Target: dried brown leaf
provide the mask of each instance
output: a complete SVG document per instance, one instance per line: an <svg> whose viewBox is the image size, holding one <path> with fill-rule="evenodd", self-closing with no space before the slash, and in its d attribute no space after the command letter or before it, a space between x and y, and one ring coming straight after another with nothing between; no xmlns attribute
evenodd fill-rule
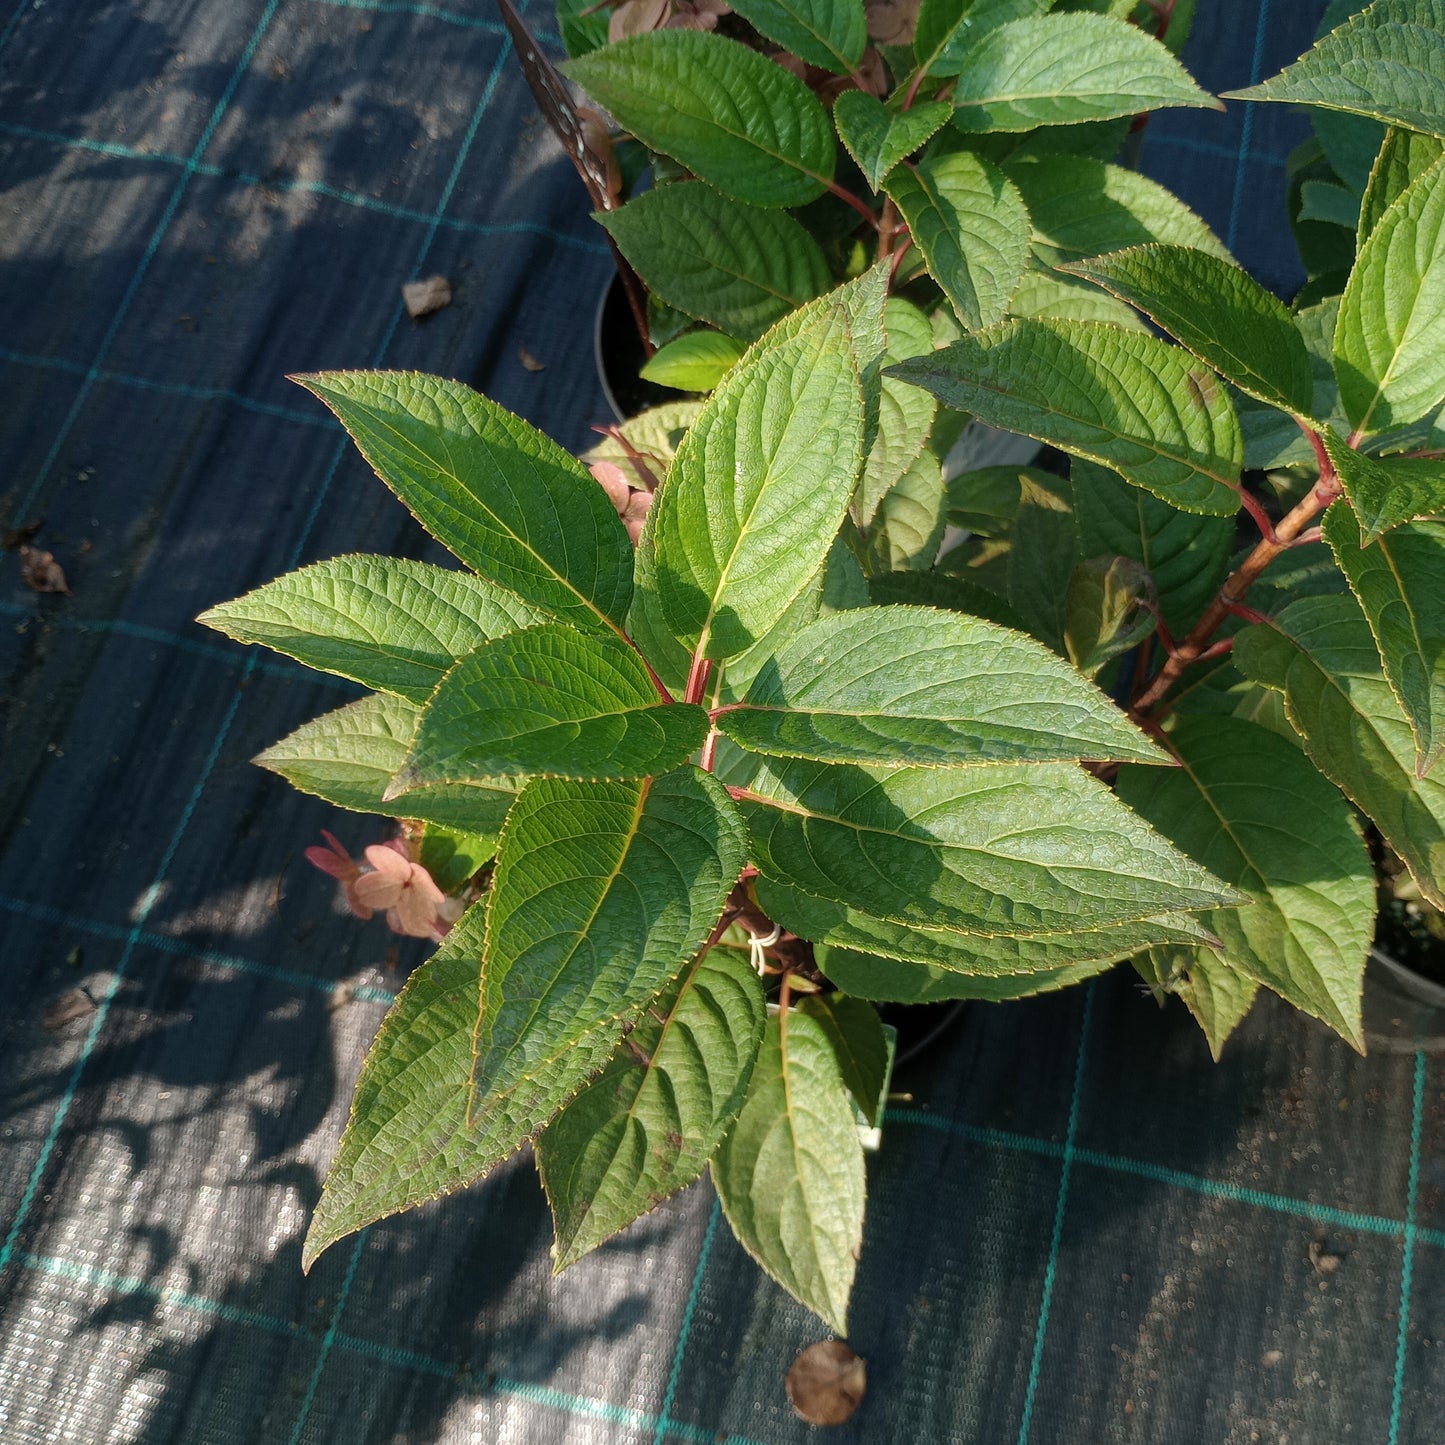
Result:
<svg viewBox="0 0 1445 1445"><path fill-rule="evenodd" d="M451 305L452 291L449 279L441 275L434 275L424 279L406 283L402 288L403 300L409 316L415 321Z"/></svg>
<svg viewBox="0 0 1445 1445"><path fill-rule="evenodd" d="M19 551L22 580L33 590L40 593L59 593L68 594L70 590L63 570L50 552L21 544Z"/></svg>
<svg viewBox="0 0 1445 1445"><path fill-rule="evenodd" d="M795 1412L806 1422L816 1425L839 1425L850 1419L862 1401L866 1392L866 1362L840 1340L816 1342L797 1357L786 1378L786 1391Z"/></svg>

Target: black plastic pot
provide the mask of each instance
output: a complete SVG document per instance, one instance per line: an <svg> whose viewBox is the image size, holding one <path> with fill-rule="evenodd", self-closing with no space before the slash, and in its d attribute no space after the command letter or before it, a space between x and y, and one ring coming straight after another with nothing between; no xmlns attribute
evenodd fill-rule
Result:
<svg viewBox="0 0 1445 1445"><path fill-rule="evenodd" d="M610 408L619 424L649 408L677 400L685 394L645 380L639 374L647 357L621 281L614 275L605 288L597 309L594 325L594 354L596 367Z"/></svg>

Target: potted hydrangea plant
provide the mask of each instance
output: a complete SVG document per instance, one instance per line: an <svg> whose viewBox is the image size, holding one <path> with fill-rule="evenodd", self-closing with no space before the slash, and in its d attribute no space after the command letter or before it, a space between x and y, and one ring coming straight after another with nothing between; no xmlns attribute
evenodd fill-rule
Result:
<svg viewBox="0 0 1445 1445"><path fill-rule="evenodd" d="M331 373L298 378L337 414L369 462L463 569L359 556L309 566L205 615L207 623L375 690L279 742L258 761L341 807L407 819L407 849L357 865L338 846L320 859L360 904L446 936L381 1024L305 1247L306 1260L366 1223L469 1184L530 1140L555 1218L560 1269L709 1169L732 1229L762 1267L841 1335L862 1238L866 1180L856 1114L877 1119L888 1065L875 1002L1011 998L1067 985L1129 960L1159 992L1181 994L1216 1053L1263 986L1362 1046L1361 986L1377 908L1373 847L1432 906L1444 903L1445 473L1436 421L1445 392L1445 34L1428 0L1379 0L1241 100L1321 106L1383 127L1361 187L1319 168L1307 177L1344 195L1299 191L1302 229L1356 207L1343 267L1319 268L1293 310L1264 290L1175 198L1108 159L1132 117L1162 105L1214 105L1128 7L923 0L912 34L869 46L863 5L735 4L748 31L653 28L598 47L598 17L564 9L574 77L653 157L653 189L603 208L608 231L638 276L639 319L703 398L619 426L585 462L461 384L407 373ZM940 461L966 416L1051 445L1069 469L989 468L945 479ZM710 280L688 291L684 252Z"/></svg>

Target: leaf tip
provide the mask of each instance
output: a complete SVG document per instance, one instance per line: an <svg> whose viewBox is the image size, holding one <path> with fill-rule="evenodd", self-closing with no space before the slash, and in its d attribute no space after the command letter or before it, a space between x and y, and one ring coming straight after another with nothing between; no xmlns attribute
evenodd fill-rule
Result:
<svg viewBox="0 0 1445 1445"><path fill-rule="evenodd" d="M416 788L421 781L420 773L414 765L406 765L394 775L381 795L381 802L392 802Z"/></svg>

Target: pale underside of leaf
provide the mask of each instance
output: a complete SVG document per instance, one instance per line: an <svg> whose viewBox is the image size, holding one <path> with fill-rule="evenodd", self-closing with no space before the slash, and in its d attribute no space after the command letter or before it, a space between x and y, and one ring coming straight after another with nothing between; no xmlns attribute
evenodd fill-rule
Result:
<svg viewBox="0 0 1445 1445"><path fill-rule="evenodd" d="M1066 323L1016 318L956 342L929 357L914 358L888 370L931 391L946 403L991 425L1023 433L1109 467L1182 510L1228 517L1238 509L1242 442L1237 418L1225 387L1211 371L1184 352L1150 335L1092 323Z"/></svg>
<svg viewBox="0 0 1445 1445"><path fill-rule="evenodd" d="M1315 764L1374 822L1386 839L1406 863L1425 896L1438 907L1445 907L1445 784L1433 775L1415 777L1415 740L1409 724L1383 674L1373 636L1355 598L1345 595L1300 598L1266 624L1248 628L1236 640L1233 659L1246 676L1284 693L1287 715Z"/></svg>

